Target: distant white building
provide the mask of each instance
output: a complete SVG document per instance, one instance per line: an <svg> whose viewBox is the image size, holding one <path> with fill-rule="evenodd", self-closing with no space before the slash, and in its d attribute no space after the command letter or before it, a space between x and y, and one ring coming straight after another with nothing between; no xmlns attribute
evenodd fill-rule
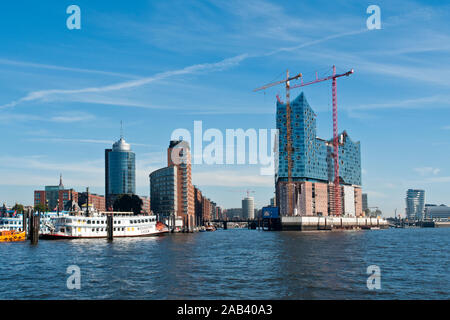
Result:
<svg viewBox="0 0 450 320"><path fill-rule="evenodd" d="M247 197L242 200L242 214L244 219L254 219L254 198L252 197Z"/></svg>

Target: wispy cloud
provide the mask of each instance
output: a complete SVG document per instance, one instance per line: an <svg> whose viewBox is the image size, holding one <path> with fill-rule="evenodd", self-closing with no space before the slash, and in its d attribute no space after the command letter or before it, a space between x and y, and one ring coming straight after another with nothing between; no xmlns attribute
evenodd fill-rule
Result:
<svg viewBox="0 0 450 320"><path fill-rule="evenodd" d="M70 112L62 114L61 114L50 117L50 121L54 122L65 123L79 122L90 121L95 119L95 116L91 114L80 112Z"/></svg>
<svg viewBox="0 0 450 320"><path fill-rule="evenodd" d="M98 87L90 87L79 89L72 89L70 90L58 89L34 91L16 101L11 102L0 107L0 109L3 108L13 107L21 103L33 101L46 100L46 101L67 95L75 95L87 93L93 93L108 92L139 87L160 80L175 76L191 74L203 72L220 71L237 65L242 61L247 58L247 53L213 63L208 63L192 65L181 69L159 73L153 76L140 79L116 83L116 84Z"/></svg>
<svg viewBox="0 0 450 320"><path fill-rule="evenodd" d="M19 157L7 156L0 156L0 163L2 163L2 168L34 169L39 170L62 172L75 172L87 174L99 174L104 172L103 164L104 160L102 159L87 161L82 162L82 161L72 163L68 162L60 163L50 160L44 157L40 157L24 156Z"/></svg>
<svg viewBox="0 0 450 320"><path fill-rule="evenodd" d="M27 67L43 69L55 70L59 71L72 72L92 74L96 74L109 76L113 76L136 79L140 77L133 75L114 72L97 70L61 66L44 64L30 62L5 59L0 58L0 64L5 65L21 67Z"/></svg>
<svg viewBox="0 0 450 320"><path fill-rule="evenodd" d="M50 137L46 138L31 138L27 140L36 142L53 143L78 143L97 144L101 144L110 146L115 142L111 140L93 139L85 139L79 138L81 139L59 138L55 138ZM153 147L156 145L139 143L127 142L132 146Z"/></svg>
<svg viewBox="0 0 450 320"><path fill-rule="evenodd" d="M65 113L58 113L58 114L46 117L37 115L29 114L7 113L0 113L0 121L10 122L13 121L19 121L23 122L34 121L49 122L64 123L85 122L94 120L97 118L93 114L82 112L67 112Z"/></svg>
<svg viewBox="0 0 450 320"><path fill-rule="evenodd" d="M97 87L90 87L78 89L55 89L34 91L19 99L0 106L0 109L14 107L22 103L36 101L43 101L66 100L95 103L150 108L159 108L156 106L152 106L147 103L142 103L134 101L122 101L106 97L93 97L88 94L104 93L141 87L150 83L166 79L171 77L206 72L221 71L238 65L246 59L271 56L283 52L288 52L315 45L334 39L359 34L367 31L367 29L361 29L359 30L339 33L314 40L308 41L299 45L279 48L270 52L251 54L245 53L213 63L196 64L181 69L163 72L152 76L139 79L121 82L115 84Z"/></svg>
<svg viewBox="0 0 450 320"><path fill-rule="evenodd" d="M440 172L440 170L439 168L427 167L421 167L419 168L414 168L414 172L415 171L421 175L423 176L436 175Z"/></svg>
<svg viewBox="0 0 450 320"><path fill-rule="evenodd" d="M257 174L245 173L240 170L219 170L212 170L208 171L196 172L193 176L193 184L201 186L218 186L235 187L258 186L271 186L273 183L273 176L262 176Z"/></svg>
<svg viewBox="0 0 450 320"><path fill-rule="evenodd" d="M410 98L402 100L391 101L383 103L375 103L353 106L344 107L345 110L360 110L385 109L392 109L399 108L403 109L430 108L430 106L437 108L446 107L450 106L450 96L442 95L433 95L433 96Z"/></svg>

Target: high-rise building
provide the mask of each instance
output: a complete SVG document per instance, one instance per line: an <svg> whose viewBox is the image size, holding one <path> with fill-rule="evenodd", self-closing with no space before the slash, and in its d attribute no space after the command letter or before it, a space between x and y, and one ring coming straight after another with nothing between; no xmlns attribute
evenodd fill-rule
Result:
<svg viewBox="0 0 450 320"><path fill-rule="evenodd" d="M368 208L368 195L365 193L363 193L362 196L362 209L364 213Z"/></svg>
<svg viewBox="0 0 450 320"><path fill-rule="evenodd" d="M253 219L255 218L254 213L254 198L252 197L247 197L242 200L242 214L244 219Z"/></svg>
<svg viewBox="0 0 450 320"><path fill-rule="evenodd" d="M158 214L160 218L167 220L178 212L178 196L177 168L172 166L173 167L165 167L152 172L150 175L150 187L151 209L154 213Z"/></svg>
<svg viewBox="0 0 450 320"><path fill-rule="evenodd" d="M346 131L339 134L340 187L340 193L336 195L333 187L334 175L333 141L318 138L316 132L316 116L306 99L303 92L296 99L291 102L291 112L292 166L291 173L293 184L292 192L293 206L293 212L288 212L288 172L286 110L286 105L277 101L277 108L276 123L278 131L275 165L276 204L279 208L281 215L310 215L323 216L344 214L354 216L362 216L361 168L360 143L351 141ZM334 202L337 195L341 200L341 207L340 212L335 212Z"/></svg>
<svg viewBox="0 0 450 320"><path fill-rule="evenodd" d="M108 209L112 208L115 199L122 194L135 194L135 154L131 150L130 145L121 137L118 141L114 143L112 149L105 149L105 186L106 206Z"/></svg>
<svg viewBox="0 0 450 320"><path fill-rule="evenodd" d="M175 216L175 218L182 221L182 227L191 230L196 224L195 210L194 193L194 187L191 179L191 157L189 144L185 141L181 140L174 140L170 142L167 152L167 158L168 166L150 173L150 183L151 203L152 211L164 217Z"/></svg>
<svg viewBox="0 0 450 320"><path fill-rule="evenodd" d="M190 229L194 228L195 220L194 195L194 188L192 184L191 158L190 147L186 141L180 140L171 140L167 151L168 159L168 167L177 167L177 196L178 200L177 215L183 218L184 226Z"/></svg>
<svg viewBox="0 0 450 320"><path fill-rule="evenodd" d="M425 191L417 189L408 189L406 196L406 217L410 220L421 220L424 218L425 208Z"/></svg>

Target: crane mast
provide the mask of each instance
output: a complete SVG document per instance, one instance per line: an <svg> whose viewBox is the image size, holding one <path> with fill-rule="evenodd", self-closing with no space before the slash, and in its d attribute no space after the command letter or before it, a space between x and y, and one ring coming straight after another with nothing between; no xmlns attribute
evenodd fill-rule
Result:
<svg viewBox="0 0 450 320"><path fill-rule="evenodd" d="M292 152L291 125L291 118L290 95L290 84L289 80L287 80L286 83L286 138L287 142L286 146L287 152L288 176L288 186L287 184L288 192L288 215L293 216L293 201L292 188L293 190L292 181ZM287 69L286 76L286 80L289 79L289 72Z"/></svg>
<svg viewBox="0 0 450 320"><path fill-rule="evenodd" d="M290 93L290 89L298 88L325 81L332 80L332 93L333 115L333 139L334 179L333 183L334 203L334 215L341 215L340 183L339 172L339 144L338 121L337 96L337 78L344 76L348 76L354 73L354 69L342 74L336 74L336 68L333 64L333 72L331 76L320 78L318 78L317 72L315 80L304 83L301 73L293 77L289 77L289 71L286 72L286 80L278 81L253 90L254 92L266 89L279 84L285 83L286 91L286 145L285 149L287 153L288 173L288 215L293 215L293 194L292 190L293 186L292 179L292 154L293 150L292 143L291 120ZM300 79L301 79L301 84L290 86L290 81ZM278 95L277 96L278 103L282 103Z"/></svg>
<svg viewBox="0 0 450 320"><path fill-rule="evenodd" d="M266 89L273 86L280 84L285 83L286 91L286 141L287 139L286 147L288 167L288 186L287 184L288 192L288 215L291 216L293 215L293 200L292 187L293 189L292 180L292 155L293 147L292 149L291 126L291 119L290 96L290 80L296 80L302 77L301 73L292 77L289 77L289 69L286 72L286 80L283 80L268 84L262 87L253 90L254 92ZM277 95L277 99L281 104L281 101Z"/></svg>
<svg viewBox="0 0 450 320"><path fill-rule="evenodd" d="M348 76L354 73L353 69L345 73L341 74L336 74L336 68L333 64L333 72L331 76L325 77L319 79L316 74L316 80L305 83L301 80L301 84L296 85L291 88L297 88L328 80L332 80L332 94L333 116L333 149L334 171L333 191L334 195L334 215L341 215L341 203L340 190L339 167L339 144L338 121L337 94L337 83L336 79L343 76Z"/></svg>

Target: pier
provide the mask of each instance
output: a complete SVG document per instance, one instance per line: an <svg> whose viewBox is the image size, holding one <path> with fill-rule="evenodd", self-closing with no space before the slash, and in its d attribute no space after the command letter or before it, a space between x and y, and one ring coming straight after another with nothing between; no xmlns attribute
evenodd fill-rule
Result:
<svg viewBox="0 0 450 320"><path fill-rule="evenodd" d="M281 230L285 231L286 230L309 231L316 230L361 229L370 229L374 228L385 229L389 227L388 223L385 219L366 217L328 217L306 216L291 216L289 217L285 216L280 218Z"/></svg>

